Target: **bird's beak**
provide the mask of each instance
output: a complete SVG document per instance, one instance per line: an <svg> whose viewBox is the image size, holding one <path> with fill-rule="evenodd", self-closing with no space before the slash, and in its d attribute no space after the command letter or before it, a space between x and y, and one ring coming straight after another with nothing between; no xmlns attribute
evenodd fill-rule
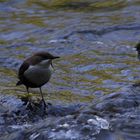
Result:
<svg viewBox="0 0 140 140"><path fill-rule="evenodd" d="M59 56L54 56L53 59L61 58Z"/></svg>

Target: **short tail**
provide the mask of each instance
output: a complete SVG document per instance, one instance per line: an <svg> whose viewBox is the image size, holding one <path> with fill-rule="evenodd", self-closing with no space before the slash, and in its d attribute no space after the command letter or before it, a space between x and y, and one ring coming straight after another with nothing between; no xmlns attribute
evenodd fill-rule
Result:
<svg viewBox="0 0 140 140"><path fill-rule="evenodd" d="M20 81L19 80L16 84L16 86L17 86L24 84Z"/></svg>

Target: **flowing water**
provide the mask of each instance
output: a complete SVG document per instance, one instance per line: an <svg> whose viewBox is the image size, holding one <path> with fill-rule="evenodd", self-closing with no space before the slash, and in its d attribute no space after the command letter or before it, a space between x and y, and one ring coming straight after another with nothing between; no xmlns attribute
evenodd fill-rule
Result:
<svg viewBox="0 0 140 140"><path fill-rule="evenodd" d="M53 75L49 83L44 86L43 90L46 100L51 100L49 101L59 103L66 102L66 103L73 102L80 102L84 103L91 102L94 98L98 98L104 95L120 91L126 87L140 81L139 71L140 73L139 60L138 62L136 52L133 48L140 40L140 0L120 0L116 1L112 0L86 0L88 1L80 0L39 0L1 0L0 3L0 78L0 93L5 94L13 94L17 96L21 96L26 93L26 89L22 86L18 87L15 86L17 81L17 72L20 65L25 58L38 51L47 51L62 58L54 61L55 70L53 70ZM38 89L31 89L30 92L39 97L40 97Z"/></svg>

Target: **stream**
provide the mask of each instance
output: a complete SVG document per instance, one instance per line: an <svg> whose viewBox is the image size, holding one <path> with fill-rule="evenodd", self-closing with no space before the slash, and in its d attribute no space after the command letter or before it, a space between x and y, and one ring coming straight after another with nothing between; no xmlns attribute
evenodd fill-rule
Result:
<svg viewBox="0 0 140 140"><path fill-rule="evenodd" d="M0 3L0 89L0 140L23 140L27 139L32 140L109 140L140 140L140 63L137 57L137 53L134 47L140 40L140 0L120 0L116 1L112 0L85 0L40 0L38 3L38 0L1 0ZM45 99L48 103L47 113L46 114L37 108L27 110L24 104L24 98L27 93L25 86L15 86L18 80L17 75L19 67L26 58L39 51L47 51L61 58L53 61L54 68L51 80L45 85L42 88ZM40 96L39 89L30 89L30 93L34 101L39 105Z"/></svg>

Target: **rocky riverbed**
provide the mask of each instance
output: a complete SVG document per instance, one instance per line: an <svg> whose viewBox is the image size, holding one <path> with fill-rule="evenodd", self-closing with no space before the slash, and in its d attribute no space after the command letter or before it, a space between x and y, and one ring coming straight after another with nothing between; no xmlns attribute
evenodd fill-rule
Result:
<svg viewBox="0 0 140 140"><path fill-rule="evenodd" d="M133 47L140 41L140 18L139 14L140 8L140 4L139 0L120 0L116 1L110 0L102 0L98 1L88 0L85 3L85 0L52 0L51 2L47 0L40 0L40 3L36 0L24 0L19 1L15 0L2 0L0 3L0 94L0 140L16 140L20 139L39 140L43 140L47 139L54 140L108 140L140 140L140 113L139 109L140 97L139 90L140 92L140 63L137 58L137 54ZM53 75L49 83L42 88L44 96L48 106L45 111L40 98L38 89L30 89L30 96L32 100L31 104L27 105L26 89L22 86L18 87L15 86L18 80L17 75L18 68L24 59L37 51L47 51L53 54L62 57L58 60L54 61L54 68Z"/></svg>
<svg viewBox="0 0 140 140"><path fill-rule="evenodd" d="M1 103L0 114L0 135L1 133L0 140L14 140L18 139L43 140L47 139L58 140L91 140L95 139L100 140L119 140L120 138L126 140L138 140L140 137L139 131L140 129L140 121L139 123L140 115L140 94L139 96L140 87L130 86L132 87L126 87L120 92L113 93L108 95L104 96L92 101L92 103L88 104L64 104L60 105L56 104L53 105L49 104L45 112L41 109L41 105L36 102L36 106L29 108L23 103L26 103L22 101L13 96L8 96L3 95L0 99ZM34 103L36 101L31 101Z"/></svg>

